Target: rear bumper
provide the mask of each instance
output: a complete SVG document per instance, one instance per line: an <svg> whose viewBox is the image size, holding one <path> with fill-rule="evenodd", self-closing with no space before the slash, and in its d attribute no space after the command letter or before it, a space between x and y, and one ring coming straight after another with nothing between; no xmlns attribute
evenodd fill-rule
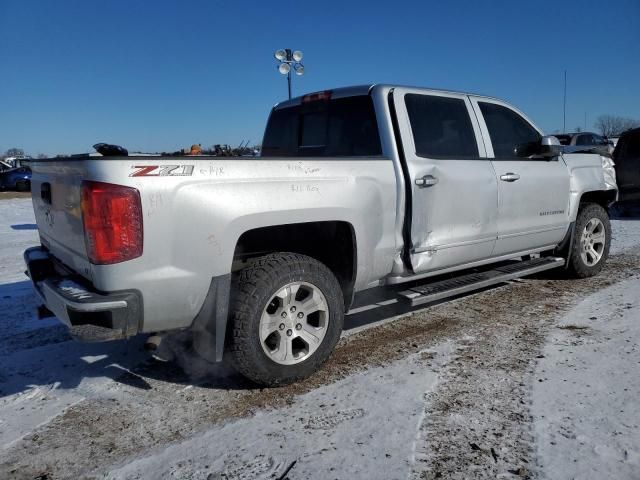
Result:
<svg viewBox="0 0 640 480"><path fill-rule="evenodd" d="M32 281L35 291L45 306L63 323L69 327L71 335L82 341L105 341L125 338L137 334L142 321L142 298L139 292L132 290L105 293L96 291L80 276L68 271L61 265L42 247L35 247L24 251L24 257L28 275Z"/></svg>

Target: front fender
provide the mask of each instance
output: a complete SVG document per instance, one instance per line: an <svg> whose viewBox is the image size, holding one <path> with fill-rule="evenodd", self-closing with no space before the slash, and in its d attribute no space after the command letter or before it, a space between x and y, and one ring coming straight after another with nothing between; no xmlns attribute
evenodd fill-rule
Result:
<svg viewBox="0 0 640 480"><path fill-rule="evenodd" d="M612 195L604 193L615 191L610 187L605 180L605 170L600 155L594 154L579 154L564 154L563 157L569 170L570 176L570 184L569 217L571 222L576 220L581 200L587 195L593 195L601 192L606 195ZM614 199L616 194L613 194Z"/></svg>

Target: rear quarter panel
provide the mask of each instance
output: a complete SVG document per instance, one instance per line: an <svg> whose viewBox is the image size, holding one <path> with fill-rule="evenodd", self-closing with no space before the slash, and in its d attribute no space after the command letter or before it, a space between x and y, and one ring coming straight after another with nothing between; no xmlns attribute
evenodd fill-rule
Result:
<svg viewBox="0 0 640 480"><path fill-rule="evenodd" d="M135 159L88 162L86 170L90 179L135 187L140 191L144 218L144 249L142 257L115 265L91 266L94 285L104 291L136 289L142 292L144 301L144 331L155 331L189 326L203 304L212 277L230 273L237 240L246 231L264 226L320 221L346 221L354 227L357 244L357 267L356 290L364 288L390 272L395 252L396 180L392 161L383 158L335 159L274 159L246 158L220 159L210 158ZM192 176L130 176L137 166L167 165L172 163L194 167Z"/></svg>

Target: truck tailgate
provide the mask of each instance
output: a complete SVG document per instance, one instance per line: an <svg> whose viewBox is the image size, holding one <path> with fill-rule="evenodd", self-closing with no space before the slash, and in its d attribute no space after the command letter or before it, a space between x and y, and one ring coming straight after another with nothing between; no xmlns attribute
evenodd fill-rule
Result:
<svg viewBox="0 0 640 480"><path fill-rule="evenodd" d="M32 197L36 220L42 244L57 258L76 272L90 279L91 272L85 245L81 204L82 192L82 180L86 178L86 169L85 162L81 160L66 160L64 161L49 161L35 162L32 166Z"/></svg>

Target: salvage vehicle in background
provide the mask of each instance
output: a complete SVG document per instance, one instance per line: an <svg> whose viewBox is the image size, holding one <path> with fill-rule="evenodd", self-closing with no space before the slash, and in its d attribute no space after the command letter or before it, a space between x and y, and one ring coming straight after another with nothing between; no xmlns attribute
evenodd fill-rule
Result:
<svg viewBox="0 0 640 480"><path fill-rule="evenodd" d="M598 274L608 257L611 235L607 206L616 198L616 189L607 187L599 154L564 152L555 137L545 136L521 111L498 99L466 93L389 85L367 85L318 92L278 103L270 113L259 158L84 156L33 161L33 204L42 244L24 252L30 278L45 305L81 340L106 340L146 333L191 329L197 351L219 362L227 349L240 373L263 385L280 385L308 377L326 361L341 336L344 316L360 293L374 287L410 285L398 292L399 301L420 305L549 269L564 267L570 275L582 278Z"/></svg>
<svg viewBox="0 0 640 480"><path fill-rule="evenodd" d="M5 170L0 173L0 189L5 190L14 190L26 192L30 190L31 178L32 173L30 167L19 167Z"/></svg>
<svg viewBox="0 0 640 480"><path fill-rule="evenodd" d="M613 158L615 165L617 180L619 187L619 197L617 205L617 209L624 215L629 215L633 206L640 206L640 127L626 131L620 136L613 154Z"/></svg>
<svg viewBox="0 0 640 480"><path fill-rule="evenodd" d="M579 151L586 148L593 150L603 155L611 156L614 147L612 142L603 136L590 132L575 132L577 133L559 134L553 135L560 141L561 145L568 147L565 151Z"/></svg>

